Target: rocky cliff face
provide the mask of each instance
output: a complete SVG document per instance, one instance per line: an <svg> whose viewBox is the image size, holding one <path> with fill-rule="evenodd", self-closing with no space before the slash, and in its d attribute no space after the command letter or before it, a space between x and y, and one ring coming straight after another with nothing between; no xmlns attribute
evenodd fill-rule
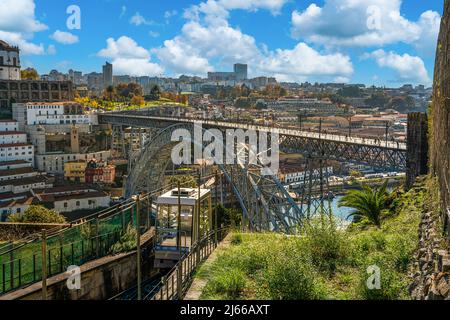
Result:
<svg viewBox="0 0 450 320"><path fill-rule="evenodd" d="M440 185L442 199L444 208L450 208L450 1L445 1L444 6L444 14L441 23L441 28L437 48L434 81L432 112L432 123L430 143L430 153L432 173L437 177ZM447 234L450 233L450 220L447 212L442 214Z"/></svg>

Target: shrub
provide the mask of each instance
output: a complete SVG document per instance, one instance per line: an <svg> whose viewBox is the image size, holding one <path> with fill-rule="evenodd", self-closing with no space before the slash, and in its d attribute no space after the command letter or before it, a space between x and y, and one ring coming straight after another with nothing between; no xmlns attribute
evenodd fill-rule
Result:
<svg viewBox="0 0 450 320"><path fill-rule="evenodd" d="M246 285L246 278L244 273L240 269L236 268L230 268L224 270L215 276L208 282L206 290L214 293L219 295L225 299L238 299L243 291Z"/></svg>
<svg viewBox="0 0 450 320"><path fill-rule="evenodd" d="M339 263L345 262L347 255L347 239L344 231L338 229L333 217L327 217L324 215L309 222L304 229L304 237L301 245L309 252L313 264L321 271L325 272L330 276L335 273Z"/></svg>
<svg viewBox="0 0 450 320"><path fill-rule="evenodd" d="M320 277L315 271L311 261L304 253L300 251L298 246L287 243L283 251L277 251L270 257L267 270L264 275L267 289L267 293L271 300L309 300L322 299L326 297L325 291L320 281Z"/></svg>
<svg viewBox="0 0 450 320"><path fill-rule="evenodd" d="M396 271L395 267L389 259L386 259L385 255L381 254L375 254L368 258L365 265L361 269L361 280L359 286L359 291L362 298L366 300L397 300L406 298L406 291L407 285L403 276ZM372 289L368 287L367 282L370 276L367 271L369 266L376 266L380 268L380 289Z"/></svg>
<svg viewBox="0 0 450 320"><path fill-rule="evenodd" d="M8 220L12 222L27 223L55 223L62 224L66 223L66 218L55 211L54 210L50 210L42 206L33 205L28 208L22 216L18 215L11 215Z"/></svg>
<svg viewBox="0 0 450 320"><path fill-rule="evenodd" d="M234 245L238 245L242 243L242 235L240 233L236 233L232 235L231 244Z"/></svg>
<svg viewBox="0 0 450 320"><path fill-rule="evenodd" d="M124 232L122 232L121 236L118 242L112 245L110 249L110 253L113 254L117 254L122 253L129 252L135 249L137 244L136 243L137 232L136 231L134 227L130 224L129 224Z"/></svg>

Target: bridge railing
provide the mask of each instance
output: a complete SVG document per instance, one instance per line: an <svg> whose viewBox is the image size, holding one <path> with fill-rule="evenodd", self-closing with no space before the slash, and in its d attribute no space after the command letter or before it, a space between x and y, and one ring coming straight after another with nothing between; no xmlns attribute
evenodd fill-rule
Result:
<svg viewBox="0 0 450 320"><path fill-rule="evenodd" d="M226 237L229 231L229 228L222 228L211 232L210 232L194 245L189 252L185 254L169 273L161 279L161 282L155 286L155 290L147 294L144 298L144 300L182 300L188 290L193 279L193 275L203 261L205 261L217 247L220 242Z"/></svg>
<svg viewBox="0 0 450 320"><path fill-rule="evenodd" d="M262 131L274 131L283 134L308 138L326 140L347 143L357 144L383 148L406 150L406 144L402 142L387 140L383 137L377 138L368 138L338 134L332 134L325 132L319 132L295 129L296 128L254 124L243 121L239 122L228 122L221 120L204 119L192 117L173 117L169 116L147 115L142 112L122 112L120 113L107 113L103 115L120 116L127 115L127 116L139 118L140 117L147 117L169 121L201 122L206 125L221 126L231 128L244 128L249 130Z"/></svg>
<svg viewBox="0 0 450 320"><path fill-rule="evenodd" d="M139 197L139 206L137 199L132 199L83 219L72 222L68 228L48 230L45 239L43 234L35 234L19 241L12 241L0 246L0 295L42 280L43 271L41 266L46 263L46 276L48 277L65 272L69 266L80 266L85 263L111 254L113 245L119 242L122 235L127 232L129 225L136 229L139 224L139 229L142 234L148 231L154 224L154 213L152 209L152 199L163 193L164 188ZM138 208L140 213L140 222L136 220ZM45 249L45 257L42 256Z"/></svg>
<svg viewBox="0 0 450 320"><path fill-rule="evenodd" d="M34 234L20 240L9 242L0 246L0 295L26 286L42 280L43 271L42 266L45 262L46 268L46 276L50 277L65 272L69 266L80 266L84 263L104 257L113 253L113 245L118 243L122 235L126 233L129 226L135 229L139 226L141 236L151 229L155 224L154 200L175 186L170 184L153 191L127 200L112 207L100 211L87 217L71 222L68 227L51 229L46 231L45 239L43 234ZM190 182L185 182L180 187L190 187ZM202 178L207 180L217 175L213 174ZM137 209L140 213L140 222L137 221ZM45 257L42 256L45 249Z"/></svg>

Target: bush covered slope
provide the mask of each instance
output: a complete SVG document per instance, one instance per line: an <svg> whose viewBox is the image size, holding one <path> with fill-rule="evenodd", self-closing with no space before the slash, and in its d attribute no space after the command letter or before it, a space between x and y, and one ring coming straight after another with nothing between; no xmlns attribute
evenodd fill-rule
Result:
<svg viewBox="0 0 450 320"><path fill-rule="evenodd" d="M363 221L345 230L337 225L333 218L325 216L315 218L304 227L301 236L288 236L276 234L252 234L232 233L232 246L223 250L215 261L202 267L196 276L207 280L207 284L202 294L203 299L409 299L407 288L411 281L408 277L408 270L418 242L417 232L421 214L424 208L432 206L435 201L434 196L426 191L434 188L429 181L426 187L418 187L406 193L400 191L391 199L392 203L379 228L368 224ZM370 276L367 271L370 266L378 266L381 273L380 289L368 289L367 280Z"/></svg>

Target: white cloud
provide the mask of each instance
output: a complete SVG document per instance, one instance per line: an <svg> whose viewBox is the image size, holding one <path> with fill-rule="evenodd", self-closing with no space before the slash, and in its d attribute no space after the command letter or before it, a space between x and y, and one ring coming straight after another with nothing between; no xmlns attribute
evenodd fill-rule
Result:
<svg viewBox="0 0 450 320"><path fill-rule="evenodd" d="M157 64L150 61L151 57L151 53L146 49L140 46L131 38L123 36L116 40L112 38L107 39L107 47L99 51L97 55L104 58L112 59L112 62L115 74L128 74L134 76L154 76L159 75L164 71L162 67Z"/></svg>
<svg viewBox="0 0 450 320"><path fill-rule="evenodd" d="M331 54L321 54L304 43L299 43L293 50L283 50L279 49L272 53L267 57L263 57L258 68L265 72L276 74L282 74L295 81L297 77L320 76L325 76L334 77L340 79L347 78L353 74L353 66L350 57L339 53Z"/></svg>
<svg viewBox="0 0 450 320"><path fill-rule="evenodd" d="M47 54L51 55L55 55L57 51L56 52L56 47L53 45L49 45L47 49Z"/></svg>
<svg viewBox="0 0 450 320"><path fill-rule="evenodd" d="M33 0L1 0L0 21L0 38L11 44L19 46L24 55L33 54L40 55L45 53L45 49L43 44L35 44L30 41L33 37L34 33L49 29L46 25L35 19L35 4Z"/></svg>
<svg viewBox="0 0 450 320"><path fill-rule="evenodd" d="M175 10L171 10L173 11L166 11L164 14L164 18L166 19L170 19L172 17L177 15L179 13Z"/></svg>
<svg viewBox="0 0 450 320"><path fill-rule="evenodd" d="M127 7L126 6L122 6L121 8L121 12L119 18L119 19L123 18L127 11Z"/></svg>
<svg viewBox="0 0 450 320"><path fill-rule="evenodd" d="M178 74L188 73L191 74L204 76L207 71L212 71L213 69L206 58L202 57L196 48L192 46L186 45L181 37L177 37L172 40L166 40L163 47L155 50L158 57L167 68Z"/></svg>
<svg viewBox="0 0 450 320"><path fill-rule="evenodd" d="M77 43L79 40L78 36L75 35L69 32L65 32L58 30L57 30L49 37L60 43L68 45Z"/></svg>
<svg viewBox="0 0 450 320"><path fill-rule="evenodd" d="M160 33L155 31L149 31L149 33L150 37L154 38L158 38L160 35Z"/></svg>
<svg viewBox="0 0 450 320"><path fill-rule="evenodd" d="M313 49L304 43L300 43L292 49L270 51L265 45L258 45L253 37L230 25L228 21L229 10L236 9L250 10L265 9L269 10L273 13L277 13L286 1L282 0L278 1L242 1L238 0L224 1L217 1L209 0L185 11L185 17L188 21L183 26L181 34L170 40L166 41L162 47L154 50L163 65L177 74L188 73L205 76L207 71L215 70L210 63L214 62L228 67L237 62L248 63L250 68L250 75L271 74L283 81L305 81L309 76L340 77L348 78L353 72L353 67L349 57L341 54L323 54Z"/></svg>
<svg viewBox="0 0 450 320"><path fill-rule="evenodd" d="M388 52L381 49L371 53L365 54L363 58L371 58L375 60L379 67L389 68L395 71L398 77L395 81L402 82L408 82L429 85L431 81L423 61L420 57L414 56L407 54L400 55L392 51Z"/></svg>
<svg viewBox="0 0 450 320"><path fill-rule="evenodd" d="M115 59L119 58L132 59L150 59L150 53L144 48L138 45L135 40L131 38L126 36L122 36L116 40L112 38L107 39L107 47L101 50L98 54L101 57L111 58Z"/></svg>
<svg viewBox="0 0 450 320"><path fill-rule="evenodd" d="M436 48L440 27L441 17L439 13L432 11L426 11L421 15L418 23L422 31L419 39L414 44L419 53L428 56L434 56L436 52Z"/></svg>
<svg viewBox="0 0 450 320"><path fill-rule="evenodd" d="M138 12L136 12L132 17L130 20L130 23L133 24L137 26L144 25L154 25L155 23L154 21L150 20L148 20L144 17Z"/></svg>
<svg viewBox="0 0 450 320"><path fill-rule="evenodd" d="M400 9L403 0L325 0L325 4L321 7L312 3L307 9L301 12L295 10L292 14L292 36L297 39L303 38L310 42L330 46L380 46L400 42L411 44L419 47L431 43L430 39L437 37L440 16L437 12L429 11L425 12L417 22L411 21L402 16Z"/></svg>
<svg viewBox="0 0 450 320"><path fill-rule="evenodd" d="M204 14L208 16L219 16L223 18L229 17L228 16L229 11L233 10L237 10L256 11L260 9L268 10L275 15L279 14L282 8L289 0L208 0L205 2L203 2L198 5L194 5L185 11L185 15L188 19L192 19L199 20L199 15Z"/></svg>

